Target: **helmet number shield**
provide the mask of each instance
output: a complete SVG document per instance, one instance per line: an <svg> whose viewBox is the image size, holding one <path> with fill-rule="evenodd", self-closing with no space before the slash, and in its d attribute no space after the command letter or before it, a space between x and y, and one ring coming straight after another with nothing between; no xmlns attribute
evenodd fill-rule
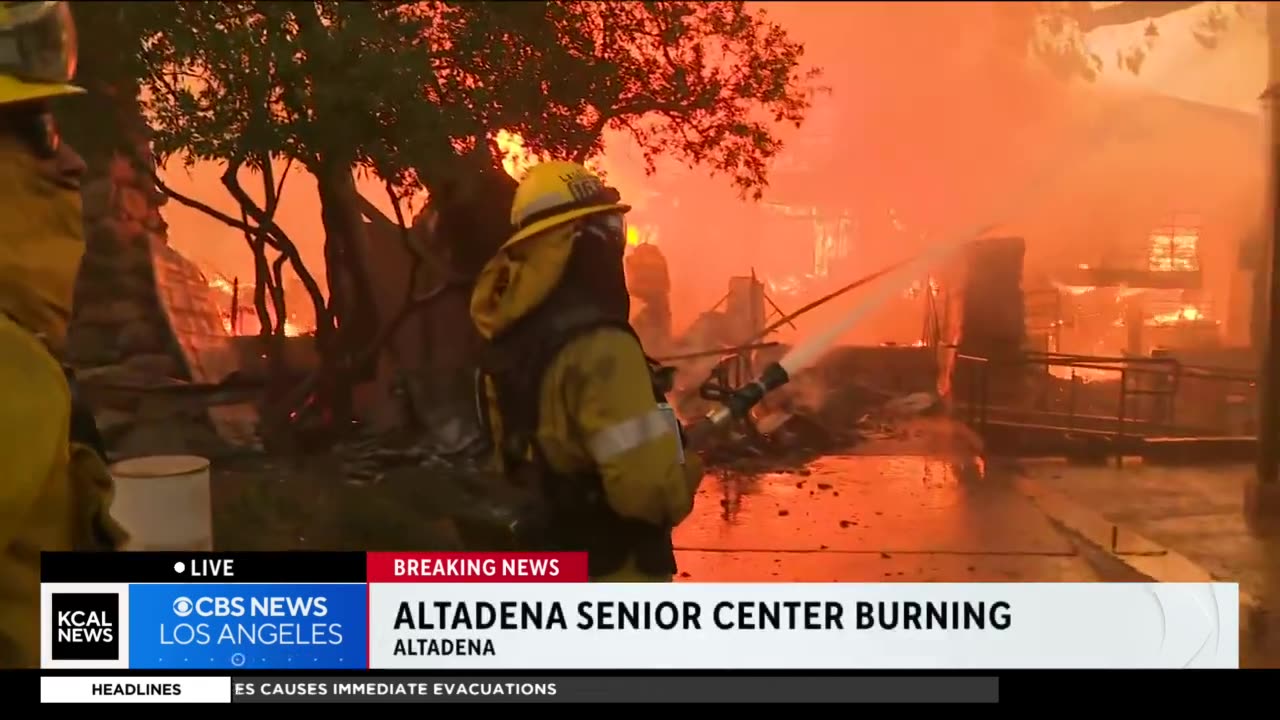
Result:
<svg viewBox="0 0 1280 720"><path fill-rule="evenodd" d="M568 191L576 203L585 203L600 198L604 191L604 185L599 179L591 175L578 173L561 176Z"/></svg>

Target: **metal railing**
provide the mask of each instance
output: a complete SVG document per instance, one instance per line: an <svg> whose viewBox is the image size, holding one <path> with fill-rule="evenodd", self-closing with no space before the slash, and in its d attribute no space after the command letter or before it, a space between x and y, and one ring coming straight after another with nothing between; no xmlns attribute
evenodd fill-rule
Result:
<svg viewBox="0 0 1280 720"><path fill-rule="evenodd" d="M1126 439L1149 437L1222 437L1252 434L1251 420L1256 399L1257 377L1229 369L1184 364L1174 357L1110 357L1037 352L1024 352L1008 358L990 358L957 353L952 385L957 392L953 406L961 419L983 434L993 423L1109 436L1120 447ZM1032 368L1041 368L1042 372L1026 372ZM1234 404L1237 417L1231 417Z"/></svg>

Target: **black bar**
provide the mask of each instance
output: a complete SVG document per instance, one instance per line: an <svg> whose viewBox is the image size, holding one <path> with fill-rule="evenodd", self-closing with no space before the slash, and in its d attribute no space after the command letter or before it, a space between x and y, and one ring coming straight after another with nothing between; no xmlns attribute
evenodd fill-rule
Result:
<svg viewBox="0 0 1280 720"><path fill-rule="evenodd" d="M593 670L540 671L537 676L511 670L503 672L475 672L464 675L450 672L433 673L425 678L431 682L487 681L502 682L517 678L521 682L562 681L634 678L660 691L659 680L679 678L717 682L732 679L769 686L771 679L878 683L887 680L988 680L998 683L998 703L1043 710L1047 698L1061 707L1085 705L1096 710L1099 697L1140 698L1155 708L1165 701L1180 702L1183 698L1206 697L1235 698L1261 697L1275 687L1275 670L1074 670L904 671L851 670L783 671L642 671L616 672ZM125 680L131 677L229 676L223 671L197 671L193 672L76 670L58 671L11 670L0 673L0 695L20 706L39 703L40 676L103 677ZM317 680L395 682L410 682L424 680L424 674L399 671L331 673L319 677L302 672L235 673L233 683L260 682L269 678L281 682L304 683ZM724 699L726 703L758 702L754 693ZM652 690L648 702L680 703L679 698L665 698ZM562 698L544 698L542 702L567 702ZM914 697L911 702L930 702L929 697ZM295 697L291 702L305 702L307 698ZM538 699L525 697L520 700L528 702ZM328 702L342 702L330 696Z"/></svg>
<svg viewBox="0 0 1280 720"><path fill-rule="evenodd" d="M233 676L232 702L293 703L304 702L327 703L460 703L727 703L996 703L999 699L999 681L994 677L824 677L664 676L560 676L444 677L422 676L388 678L340 676L326 677L289 677Z"/></svg>
<svg viewBox="0 0 1280 720"><path fill-rule="evenodd" d="M46 583L364 583L367 577L366 555L359 552L292 551L288 552L135 552L91 553L45 552L41 554L41 582Z"/></svg>

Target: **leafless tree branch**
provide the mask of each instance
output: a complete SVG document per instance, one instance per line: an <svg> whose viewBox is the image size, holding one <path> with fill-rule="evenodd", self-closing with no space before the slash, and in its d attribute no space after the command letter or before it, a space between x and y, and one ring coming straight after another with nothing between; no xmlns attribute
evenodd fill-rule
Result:
<svg viewBox="0 0 1280 720"><path fill-rule="evenodd" d="M257 232L255 227L224 213L202 202L178 192L165 184L153 169L150 174L153 182L157 188L168 197L189 208L203 213L226 224L231 227L247 233Z"/></svg>

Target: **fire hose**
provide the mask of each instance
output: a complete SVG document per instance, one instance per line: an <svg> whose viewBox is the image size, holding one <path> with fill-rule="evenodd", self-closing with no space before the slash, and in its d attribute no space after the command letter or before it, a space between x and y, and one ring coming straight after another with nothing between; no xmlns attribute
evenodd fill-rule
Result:
<svg viewBox="0 0 1280 720"><path fill-rule="evenodd" d="M699 388L702 397L717 403L717 407L685 429L685 440L690 449L696 451L705 447L721 431L737 420L745 419L766 395L789 383L794 374L806 368L835 343L839 337L869 313L888 301L899 288L897 281L915 277L925 269L973 242L987 232L991 226L984 226L967 233L959 240L937 246L918 256L892 265L839 290L835 295L884 277L892 279L879 292L858 304L838 322L792 349L779 361L768 364L756 379L738 388L726 388L714 375ZM822 300L804 307L799 312L810 310L826 300Z"/></svg>

